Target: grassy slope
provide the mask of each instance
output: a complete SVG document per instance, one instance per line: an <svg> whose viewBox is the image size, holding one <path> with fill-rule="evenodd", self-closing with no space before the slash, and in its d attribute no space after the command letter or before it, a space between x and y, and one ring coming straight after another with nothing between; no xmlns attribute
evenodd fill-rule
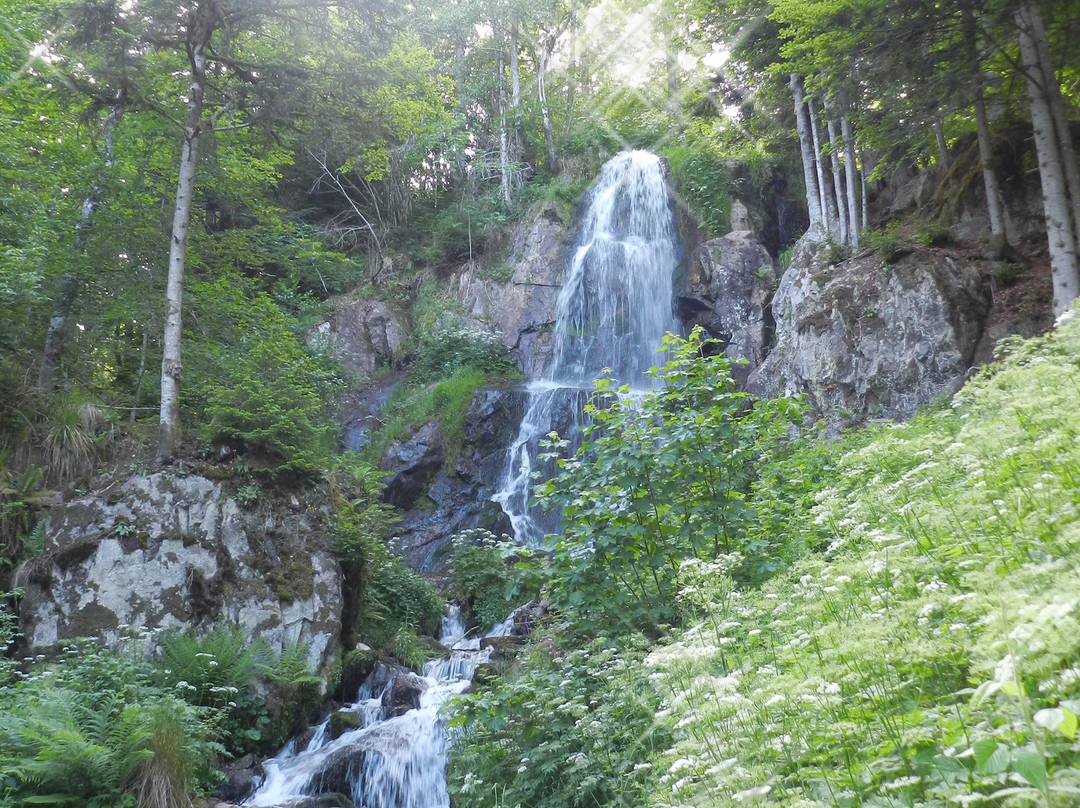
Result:
<svg viewBox="0 0 1080 808"><path fill-rule="evenodd" d="M1080 316L1075 315L1051 336L1011 346L1011 358L970 383L950 405L902 425L887 425L869 444L844 456L837 476L825 483L797 541L813 544L823 529L832 543L758 590L734 592L723 575L725 561L684 568L683 608L698 615L698 624L649 656L647 672L666 700L662 713L675 729L676 742L652 763L661 774L653 805L857 805L1080 804L1080 751L1073 712L1079 712L1080 658L1080 524L1077 520L1080 486Z"/></svg>

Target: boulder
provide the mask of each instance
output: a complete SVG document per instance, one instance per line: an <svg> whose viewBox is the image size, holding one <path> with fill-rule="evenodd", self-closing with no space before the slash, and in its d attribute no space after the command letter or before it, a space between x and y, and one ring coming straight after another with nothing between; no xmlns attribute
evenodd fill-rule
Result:
<svg viewBox="0 0 1080 808"><path fill-rule="evenodd" d="M241 803L254 792L255 788L261 783L264 775L262 766L253 755L249 754L228 763L221 771L224 779L215 787L212 795L214 799L227 803Z"/></svg>
<svg viewBox="0 0 1080 808"><path fill-rule="evenodd" d="M442 467L446 459L445 442L436 422L428 422L407 439L394 441L387 449L382 459L382 470L388 473L384 495L385 501L404 510L412 508L424 494L435 475Z"/></svg>
<svg viewBox="0 0 1080 808"><path fill-rule="evenodd" d="M308 643L308 663L324 670L334 661L341 619L341 574L335 554L320 529L318 503L276 506L267 495L257 506L244 510L220 483L199 475L164 472L145 476L133 476L87 496L53 507L48 516L44 553L20 566L16 578L24 593L20 608L21 628L31 653L45 652L74 637L90 636L114 648L131 628L197 630L223 624L237 626L254 638L265 638L277 651L294 642Z"/></svg>
<svg viewBox="0 0 1080 808"><path fill-rule="evenodd" d="M451 537L456 533L473 527L485 527L497 533L507 531L509 526L500 507L491 500L506 464L506 449L515 436L524 411L525 394L523 390L485 388L477 391L465 417L463 444L451 468L441 466L424 479L426 499L416 498L398 526L395 547L396 551L412 568L424 573L441 570L449 554Z"/></svg>
<svg viewBox="0 0 1080 808"><path fill-rule="evenodd" d="M688 275L678 286L678 308L680 317L689 329L700 324L711 337L723 342L725 356L733 360L745 360L748 364L734 367L734 374L739 384L744 384L749 373L763 362L771 332L771 319L767 305L776 283L776 274L771 256L750 230L740 230L702 244L692 258Z"/></svg>
<svg viewBox="0 0 1080 808"><path fill-rule="evenodd" d="M360 299L347 301L336 306L330 319L316 326L311 336L311 340L328 348L342 363L346 370L359 375L371 375L378 367L392 364L401 358L407 339L407 329L402 318L398 317L386 302Z"/></svg>
<svg viewBox="0 0 1080 808"><path fill-rule="evenodd" d="M929 402L959 389L972 365L991 304L990 292L977 266L941 249L918 249L888 265L870 251L834 264L827 260L828 249L805 240L796 247L791 266L781 280L772 304L776 325L776 345L763 364L749 375L749 391L769 397L802 393L834 430L873 417L904 419Z"/></svg>
<svg viewBox="0 0 1080 808"><path fill-rule="evenodd" d="M458 274L456 295L471 318L490 325L500 336L506 348L513 351L527 378L541 376L550 358L556 309L566 257L567 225L564 215L556 204L548 203L536 207L517 230L507 263L514 271L508 283L485 277L480 267L471 263Z"/></svg>
<svg viewBox="0 0 1080 808"><path fill-rule="evenodd" d="M420 706L420 698L429 686L427 680L411 672L402 672L393 678L388 688L384 691L382 699L384 712L387 717L396 717Z"/></svg>

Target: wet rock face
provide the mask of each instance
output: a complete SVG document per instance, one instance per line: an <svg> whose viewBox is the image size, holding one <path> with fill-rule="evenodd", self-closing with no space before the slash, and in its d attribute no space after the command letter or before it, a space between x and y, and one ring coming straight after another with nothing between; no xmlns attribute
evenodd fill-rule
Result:
<svg viewBox="0 0 1080 808"><path fill-rule="evenodd" d="M412 568L425 572L437 571L444 565L450 551L449 540L456 533L473 527L485 527L498 533L510 530L499 505L490 501L506 464L506 448L516 435L523 414L525 395L521 390L489 389L478 390L465 417L463 446L451 468L441 465L432 473L424 472L424 487L406 512L397 530L396 550ZM425 437L429 447L442 438ZM391 445L387 458L395 450Z"/></svg>
<svg viewBox="0 0 1080 808"><path fill-rule="evenodd" d="M733 360L745 360L748 364L734 367L733 371L739 384L744 384L749 373L763 362L771 333L771 316L767 305L777 280L772 257L751 230L740 230L702 244L691 257L689 272L679 285L677 305L680 318L688 329L701 325L709 336L721 341L725 347L725 356Z"/></svg>
<svg viewBox="0 0 1080 808"><path fill-rule="evenodd" d="M379 367L392 364L401 357L407 338L407 329L404 323L384 301L355 300L337 307L330 319L316 327L311 337L313 341L324 345L339 358L347 371L362 375L369 375Z"/></svg>
<svg viewBox="0 0 1080 808"><path fill-rule="evenodd" d="M963 262L944 250L920 250L889 265L870 252L836 264L827 263L820 248L801 241L773 299L777 344L760 368L751 373L748 384L751 392L770 397L805 393L811 406L836 428L874 417L908 418L921 406L961 388L974 357L990 308L990 292L976 265Z"/></svg>
<svg viewBox="0 0 1080 808"><path fill-rule="evenodd" d="M508 263L514 270L508 283L482 278L476 268L465 269L458 278L458 297L470 317L489 325L501 336L505 346L513 352L526 377L533 378L542 375L550 357L556 306L566 259L567 222L556 204L548 204L537 209L516 232Z"/></svg>
<svg viewBox="0 0 1080 808"><path fill-rule="evenodd" d="M415 434L403 441L396 440L387 449L382 460L382 470L388 473L384 495L385 501L404 510L413 507L424 493L435 475L442 466L446 458L445 442L437 424L433 422L423 425Z"/></svg>
<svg viewBox="0 0 1080 808"><path fill-rule="evenodd" d="M187 630L222 624L238 626L254 638L264 637L279 651L286 643L301 641L309 644L309 664L323 669L334 660L340 626L341 598L340 572L335 555L318 529L319 511L293 496L288 504L272 507L265 501L243 510L219 483L198 475L158 474L131 477L93 495L54 507L49 516L45 553L21 566L16 576L25 593L20 609L21 628L32 653L47 650L72 637L90 636L115 646L127 627Z"/></svg>

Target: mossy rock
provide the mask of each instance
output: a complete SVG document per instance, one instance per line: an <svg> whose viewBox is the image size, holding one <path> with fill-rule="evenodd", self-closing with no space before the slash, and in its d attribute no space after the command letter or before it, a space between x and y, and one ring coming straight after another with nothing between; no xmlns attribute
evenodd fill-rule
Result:
<svg viewBox="0 0 1080 808"><path fill-rule="evenodd" d="M329 738L336 739L345 733L351 730L362 728L363 724L363 720L358 713L345 711L338 711L331 714L328 730Z"/></svg>

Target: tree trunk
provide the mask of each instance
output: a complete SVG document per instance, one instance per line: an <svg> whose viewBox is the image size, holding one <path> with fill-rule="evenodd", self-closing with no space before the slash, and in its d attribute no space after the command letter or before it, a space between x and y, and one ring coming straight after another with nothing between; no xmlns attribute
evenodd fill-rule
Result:
<svg viewBox="0 0 1080 808"><path fill-rule="evenodd" d="M187 242L194 195L199 142L203 126L203 105L206 82L207 50L213 31L217 10L214 2L201 2L195 7L189 52L190 72L183 141L169 256L161 381L159 459L162 463L171 461L180 440L179 393L181 374L182 302Z"/></svg>
<svg viewBox="0 0 1080 808"><path fill-rule="evenodd" d="M942 120L939 114L934 116L933 127L939 152L939 159L943 168L947 170L950 164L950 158Z"/></svg>
<svg viewBox="0 0 1080 808"><path fill-rule="evenodd" d="M861 205L862 227L863 231L868 231L870 227L868 212L867 174L872 172L872 166L868 160L865 150L859 152L861 170L859 173L861 188ZM851 208L855 207L854 201L848 200Z"/></svg>
<svg viewBox="0 0 1080 808"><path fill-rule="evenodd" d="M847 190L850 237L850 244L853 250L857 250L859 246L859 236L858 217L856 204L857 192L856 186L857 180L856 176L857 168L854 138L850 121L847 115L842 115L841 120L841 130L845 151L845 169ZM864 195L864 221L866 217L865 208L865 192Z"/></svg>
<svg viewBox="0 0 1080 808"><path fill-rule="evenodd" d="M1078 271L1076 241L1073 229L1059 142L1047 93L1047 84L1041 68L1038 46L1033 35L1032 4L1028 4L1016 12L1022 65L1029 98L1039 168L1048 238L1053 289L1053 307L1055 315L1060 315L1080 293L1080 275Z"/></svg>
<svg viewBox="0 0 1080 808"><path fill-rule="evenodd" d="M511 78L511 108L513 116L514 137L513 142L515 159L522 153L524 141L522 127L520 72L518 47L519 33L519 21L516 12L512 18L509 49L509 58Z"/></svg>
<svg viewBox="0 0 1080 808"><path fill-rule="evenodd" d="M577 84L580 78L580 69L577 48L577 0L572 0L570 8L569 30L570 40L570 68L567 77L566 122L564 140L570 137L572 129L576 90Z"/></svg>
<svg viewBox="0 0 1080 808"><path fill-rule="evenodd" d="M804 95L801 77L793 73L790 79L790 86L794 102L796 119L804 177L809 220L808 232L816 239L824 238L822 212L815 174L813 151L808 115L804 102Z"/></svg>
<svg viewBox="0 0 1080 808"><path fill-rule="evenodd" d="M67 324L81 285L77 272L69 271L62 276L60 287L49 322L38 380L39 386L43 392L51 392L56 379L67 331ZM115 133L124 114L124 99L121 91L102 124L104 167L109 170L115 163ZM77 252L85 254L87 242L93 221L93 215L100 203L102 177L84 200L80 213L80 220L76 226L75 243Z"/></svg>
<svg viewBox="0 0 1080 808"><path fill-rule="evenodd" d="M822 156L823 152L817 117L812 97L806 100L815 159L815 165L819 194L825 229L831 238L836 232L837 212L833 203L826 184L825 173Z"/></svg>
<svg viewBox="0 0 1080 808"><path fill-rule="evenodd" d="M511 202L511 189L509 139L507 128L507 108L508 104L505 71L505 54L503 38L500 34L498 45L497 67L499 132L500 144L500 172L501 192L505 205L509 206Z"/></svg>
<svg viewBox="0 0 1080 808"><path fill-rule="evenodd" d="M540 42L539 59L537 70L537 89L548 156L550 170L554 171L556 167L556 153L553 129L548 106L546 92L546 75L548 62L550 55L547 42Z"/></svg>
<svg viewBox="0 0 1080 808"><path fill-rule="evenodd" d="M839 212L838 219L841 241L846 244L850 244L849 235L848 217L846 215L847 209L841 176L840 151L835 122L831 113L827 95L823 102L825 112L827 132L830 145L832 176L836 207Z"/></svg>
<svg viewBox="0 0 1080 808"><path fill-rule="evenodd" d="M139 371L138 371L136 388L134 394L132 408L130 414L130 422L134 424L136 421L139 404L141 397L147 362L148 338L148 331L143 328L140 356Z"/></svg>
<svg viewBox="0 0 1080 808"><path fill-rule="evenodd" d="M1076 250L1080 262L1080 172L1073 147L1069 121L1065 111L1056 70L1051 57L1049 42L1045 29L1041 12L1037 3L1033 2L1026 7L1030 16L1031 30L1038 52L1045 91L1053 119L1064 172L1067 191L1071 202L1073 235L1076 240Z"/></svg>
<svg viewBox="0 0 1080 808"><path fill-rule="evenodd" d="M984 186L992 236L1008 241L1007 236L1000 188L994 167L993 149L986 110L983 89L980 82L975 91L974 107L977 129L978 145L984 180Z"/></svg>

